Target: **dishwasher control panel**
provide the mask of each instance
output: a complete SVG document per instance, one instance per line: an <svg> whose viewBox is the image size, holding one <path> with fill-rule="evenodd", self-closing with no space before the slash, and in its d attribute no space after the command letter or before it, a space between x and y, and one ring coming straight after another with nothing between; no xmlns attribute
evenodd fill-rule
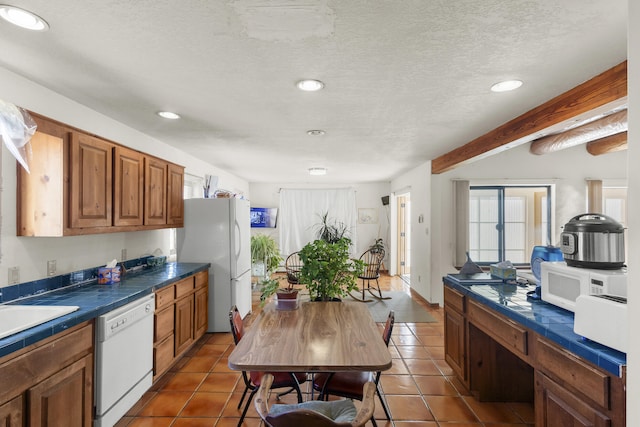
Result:
<svg viewBox="0 0 640 427"><path fill-rule="evenodd" d="M152 315L155 309L155 294L151 294L125 305L98 317L97 332L96 340L103 341L125 329L136 322L147 316Z"/></svg>

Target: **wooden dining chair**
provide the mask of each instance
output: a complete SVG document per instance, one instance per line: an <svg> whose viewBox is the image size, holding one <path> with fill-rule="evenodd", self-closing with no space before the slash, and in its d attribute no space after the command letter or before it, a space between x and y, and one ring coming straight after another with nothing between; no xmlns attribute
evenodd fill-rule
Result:
<svg viewBox="0 0 640 427"><path fill-rule="evenodd" d="M282 393L278 394L278 397L296 390L298 403L302 403L302 395L299 384L306 382L306 373L296 373L278 372L271 374L272 380L268 389L274 389L287 388L288 390ZM242 371L242 376L245 386L243 393L237 408L240 409L248 391L251 391L237 426L241 426L245 417L250 404L262 383L266 373L253 371L249 372ZM235 304L229 312L229 317L233 338L236 345L239 343L244 334L244 329L243 320Z"/></svg>
<svg viewBox="0 0 640 427"><path fill-rule="evenodd" d="M379 285L380 270L385 256L385 251L381 248L377 248L373 249L369 249L362 254L359 259L364 262L365 267L363 273L357 277L362 280L362 286L361 290L362 294L362 298L351 295L354 299L365 302L372 301L367 299L366 300L365 292L367 291L374 297L378 299L391 299L388 297L383 297ZM375 287L371 286L372 281L375 283ZM377 295L373 292L374 288L377 292Z"/></svg>
<svg viewBox="0 0 640 427"><path fill-rule="evenodd" d="M313 384L313 388L320 393L319 400L327 400L330 395L359 400L363 400L362 390L363 386L368 380L371 374L370 372L347 371L349 372L319 373L314 375ZM390 311L383 331L382 338L388 348L395 320L395 316L394 311ZM387 419L391 420L390 412L379 385L381 371L374 373L374 381L376 392L381 403ZM375 419L372 416L371 420L374 425L376 425Z"/></svg>
<svg viewBox="0 0 640 427"><path fill-rule="evenodd" d="M372 381L366 381L361 391L362 397L362 403L358 411L351 400L346 399L330 401L319 401L315 400L292 405L273 405L269 409L268 402L269 391L272 387L271 383L274 379L273 374L265 374L255 400L255 407L261 418L268 427L289 427L293 426L316 427L357 427L364 426L368 420L372 419L374 411L374 397L376 386Z"/></svg>
<svg viewBox="0 0 640 427"><path fill-rule="evenodd" d="M288 256L285 261L285 268L287 276L287 280L290 285L295 285L299 284L299 277L301 269L302 269L303 263L299 256L299 252L294 252Z"/></svg>

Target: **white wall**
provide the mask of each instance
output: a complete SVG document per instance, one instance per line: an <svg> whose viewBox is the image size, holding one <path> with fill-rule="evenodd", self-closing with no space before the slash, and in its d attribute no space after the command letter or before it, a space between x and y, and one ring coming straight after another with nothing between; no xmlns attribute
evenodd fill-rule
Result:
<svg viewBox="0 0 640 427"><path fill-rule="evenodd" d="M553 225L552 242L557 242L563 225L574 216L586 212L586 179L592 178L597 179L626 181L627 159L627 152L612 153L596 157L587 153L584 146L575 147L552 154L537 156L529 153L529 144L521 146L442 174L432 176L432 220L435 228L441 235L433 235L433 281L455 270L453 266L453 222L452 179L468 179L473 184L501 183L528 184L540 184L545 182L555 184L556 217L552 219ZM432 301L442 303L442 300Z"/></svg>
<svg viewBox="0 0 640 427"><path fill-rule="evenodd" d="M3 144L2 151L2 181L0 191L0 287L8 286L8 268L19 267L21 283L46 277L47 260L56 260L58 275L103 264L112 259L121 259L121 249L127 249L127 260L149 254L159 248L165 255L169 253L169 229L148 231L53 238L16 237L16 162ZM199 176L210 174L219 176L219 187L249 195L249 186L247 182L185 153L85 107L0 67L0 98L29 110L155 156L186 166L185 172Z"/></svg>
<svg viewBox="0 0 640 427"><path fill-rule="evenodd" d="M355 250L355 254L361 254L379 237L383 238L388 252L388 231L389 227L388 218L388 207L382 206L381 197L389 195L389 183L379 182L380 183L357 184L348 183L331 185L323 184L300 184L278 183L250 183L251 207L279 207L279 189L284 188L308 189L317 188L354 188L356 192L356 203L358 208L373 208L378 209L378 224L357 224L357 246ZM279 236L279 223L276 229L252 229L252 234L260 233L272 235L278 242ZM284 258L289 254L283 254Z"/></svg>
<svg viewBox="0 0 640 427"><path fill-rule="evenodd" d="M438 255L433 253L431 249L432 241L439 231L432 228L437 228L437 222L435 227L431 227L432 222L431 201L431 162L426 162L391 181L391 191L395 196L406 192L410 193L411 206L410 219L411 234L410 241L410 258L411 268L410 272L411 288L431 303L442 303L442 282L440 277L436 282L432 276L432 257ZM395 203L391 201L392 223L396 220L396 210ZM389 262L395 266L396 257L393 252ZM418 222L421 215L423 219L422 223Z"/></svg>
<svg viewBox="0 0 640 427"><path fill-rule="evenodd" d="M629 283L628 299L629 325L640 325L640 287L636 285L640 282L640 221L640 169L637 164L640 156L640 25L629 25L629 66L628 70L629 82L629 105L628 118L629 124L628 163L629 167L628 184L629 189L628 198L628 219L629 263L628 278ZM627 356L628 367L627 388L627 426L640 426L640 407L637 403L640 398L640 341L637 337L637 332L634 327L629 327L629 350ZM640 22L640 1L629 1L629 23Z"/></svg>

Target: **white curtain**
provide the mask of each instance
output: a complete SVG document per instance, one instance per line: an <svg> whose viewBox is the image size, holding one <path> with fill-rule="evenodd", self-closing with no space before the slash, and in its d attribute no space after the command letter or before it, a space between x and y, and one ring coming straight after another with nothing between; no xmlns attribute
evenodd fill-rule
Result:
<svg viewBox="0 0 640 427"><path fill-rule="evenodd" d="M469 249L469 199L470 189L469 181L463 180L453 180L453 190L454 234L455 238L454 259L454 267L461 268L467 260L466 253Z"/></svg>
<svg viewBox="0 0 640 427"><path fill-rule="evenodd" d="M348 231L347 235L353 243L351 250L353 256L357 243L357 215L356 194L354 189L347 188L345 189L281 189L279 213L280 242L279 243L282 254L286 256L301 249L304 245L316 239L315 233L317 224L321 222L323 214L327 213L330 225L334 221L345 224Z"/></svg>

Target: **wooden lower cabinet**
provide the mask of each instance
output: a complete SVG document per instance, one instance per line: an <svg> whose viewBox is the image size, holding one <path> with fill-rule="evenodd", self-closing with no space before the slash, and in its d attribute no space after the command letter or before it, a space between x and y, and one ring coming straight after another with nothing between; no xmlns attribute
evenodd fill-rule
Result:
<svg viewBox="0 0 640 427"><path fill-rule="evenodd" d="M12 354L0 359L0 377L2 381L0 392L0 426L7 427L20 426L41 427L91 427L93 422L93 349L94 335L92 322L87 322Z"/></svg>
<svg viewBox="0 0 640 427"><path fill-rule="evenodd" d="M445 359L456 375L479 401L509 401L533 403L535 411L535 427L624 427L626 423L626 371L619 377L593 364L493 309L445 285L444 296Z"/></svg>
<svg viewBox="0 0 640 427"><path fill-rule="evenodd" d="M467 385L466 351L465 353L466 346L465 319L463 315L453 310L445 309L444 314L445 346L445 360L462 381Z"/></svg>
<svg viewBox="0 0 640 427"><path fill-rule="evenodd" d="M156 305L154 325L154 381L167 371L206 331L208 315L208 271L203 271L156 291Z"/></svg>
<svg viewBox="0 0 640 427"><path fill-rule="evenodd" d="M92 379L93 371L92 367L93 359L90 354L81 359L28 390L29 412L30 427L81 427L86 425L87 418L91 421L92 415Z"/></svg>
<svg viewBox="0 0 640 427"><path fill-rule="evenodd" d="M175 354L179 355L192 345L194 341L194 295L192 294L183 298L175 303Z"/></svg>
<svg viewBox="0 0 640 427"><path fill-rule="evenodd" d="M21 427L25 424L23 422L24 400L22 395L21 395L5 403L0 405L0 426L5 427Z"/></svg>
<svg viewBox="0 0 640 427"><path fill-rule="evenodd" d="M564 388L540 372L537 372L535 377L536 385L536 414L537 426L552 427L563 427L567 426L576 427L610 427L614 425L611 418L601 412L587 401L583 400L576 394Z"/></svg>

